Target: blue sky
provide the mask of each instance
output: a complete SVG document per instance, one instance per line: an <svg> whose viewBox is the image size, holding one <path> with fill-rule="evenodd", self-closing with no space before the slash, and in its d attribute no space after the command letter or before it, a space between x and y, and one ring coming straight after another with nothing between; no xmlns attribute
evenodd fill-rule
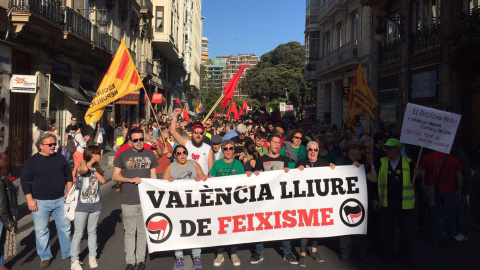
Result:
<svg viewBox="0 0 480 270"><path fill-rule="evenodd" d="M297 41L304 45L305 15L305 0L202 0L202 16L207 17L203 22L203 36L209 38L209 58L247 53L252 53L259 56L273 49L280 44L286 43L290 41Z"/></svg>

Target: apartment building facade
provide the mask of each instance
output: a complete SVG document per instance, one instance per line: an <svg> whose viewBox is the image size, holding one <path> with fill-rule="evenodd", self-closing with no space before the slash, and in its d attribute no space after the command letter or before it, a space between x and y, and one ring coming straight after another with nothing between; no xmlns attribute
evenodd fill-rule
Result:
<svg viewBox="0 0 480 270"><path fill-rule="evenodd" d="M6 22L0 27L1 41L0 54L9 63L3 63L1 70L1 101L4 107L0 123L1 151L8 153L13 171L20 169L27 157L36 152L34 142L47 129L48 123L54 122L63 140L65 136L64 131L73 115L82 123L86 111L122 39L124 40L134 61L139 69L145 84L150 76L146 63L140 64L143 59L151 59L150 31L151 27L152 7L150 0L122 1L79 0L75 1L43 0L9 0L0 2L0 21ZM10 83L16 76L34 75L37 85L29 92L10 91ZM100 124L107 130L113 130L115 118L112 106L108 106ZM93 132L93 128L86 127L87 132ZM106 138L110 143L113 138Z"/></svg>
<svg viewBox="0 0 480 270"><path fill-rule="evenodd" d="M306 55L307 61L304 76L317 87L317 118L340 127L345 119L348 102L346 97L353 79L358 64L362 64L363 70L369 84L371 80L371 58L370 54L371 38L371 12L369 7L361 6L358 0L306 0L306 24L305 33ZM360 118L362 125L368 127L368 120Z"/></svg>
<svg viewBox="0 0 480 270"><path fill-rule="evenodd" d="M252 54L240 54L236 56L232 56L218 57L217 58L226 58L226 64L222 71L222 89L224 89L230 80L240 69L241 65L246 65L245 69L241 75L239 81L240 86L240 82L246 75L247 70L254 67L260 60L259 56ZM240 87L238 85L237 87L234 93L234 96L245 96Z"/></svg>

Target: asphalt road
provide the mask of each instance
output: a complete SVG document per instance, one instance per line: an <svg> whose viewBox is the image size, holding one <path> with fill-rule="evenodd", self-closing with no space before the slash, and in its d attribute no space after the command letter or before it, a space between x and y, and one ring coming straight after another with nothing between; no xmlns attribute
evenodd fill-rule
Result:
<svg viewBox="0 0 480 270"><path fill-rule="evenodd" d="M125 269L125 258L123 238L123 228L120 204L120 193L115 191L115 183L110 180L113 167L107 165L108 157L113 153L106 153L103 158L101 166L106 170L107 183L101 187L102 211L97 232L98 236L98 249L99 269ZM454 249L450 250L442 246L434 247L428 244L428 232L422 229L416 231L412 256L413 269L480 269L480 262L477 257L480 244L480 231L476 226L471 226L469 240L457 243ZM265 244L265 260L256 265L250 265L249 260L252 253L253 244L240 245L238 255L241 261L241 266L235 268L231 263L230 256L225 253L225 262L219 267L213 267L213 261L215 257L216 248L207 248L202 250L202 257L203 269L300 269L298 265L291 265L282 258L281 242L271 242ZM40 260L36 252L33 224L22 192L20 190L19 232L17 236L17 255L6 260L5 265L11 269L39 269ZM326 260L322 263L318 263L307 257L307 268L314 269L410 269L397 261L387 263L376 261L366 262L355 256L345 262L338 260L338 238L328 238L320 240L319 253ZM146 255L146 265L148 269L175 269L174 252L170 251ZM52 263L48 269L70 269L70 259L61 259L60 249L53 220L50 224L51 235L50 240L53 256ZM88 269L88 256L87 239L82 240L80 258L85 262L84 269ZM191 269L190 251L184 251L186 258L186 269ZM294 252L298 257L300 244L298 240L292 240L292 246L296 248ZM19 184L17 179L15 184Z"/></svg>

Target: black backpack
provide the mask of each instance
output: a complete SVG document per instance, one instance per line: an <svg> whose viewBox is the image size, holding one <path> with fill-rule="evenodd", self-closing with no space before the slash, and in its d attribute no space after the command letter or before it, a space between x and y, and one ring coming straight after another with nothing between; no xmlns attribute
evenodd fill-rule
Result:
<svg viewBox="0 0 480 270"><path fill-rule="evenodd" d="M1 181L4 181L7 198L8 208L13 217L15 217L17 213L18 203L18 190L13 183L8 177L3 176Z"/></svg>
<svg viewBox="0 0 480 270"><path fill-rule="evenodd" d="M66 147L67 152L72 153L74 153L76 150L76 146L74 140L74 138L70 135L68 135L68 137Z"/></svg>

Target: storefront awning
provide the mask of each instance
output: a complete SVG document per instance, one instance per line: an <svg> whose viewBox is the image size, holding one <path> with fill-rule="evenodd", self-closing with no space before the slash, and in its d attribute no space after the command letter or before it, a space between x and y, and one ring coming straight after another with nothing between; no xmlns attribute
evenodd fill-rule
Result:
<svg viewBox="0 0 480 270"><path fill-rule="evenodd" d="M58 89L61 91L74 101L75 104L83 105L85 106L89 106L90 102L83 96L82 96L80 92L74 88L73 87L68 81L60 79L55 79L57 80L52 80L52 84Z"/></svg>
<svg viewBox="0 0 480 270"><path fill-rule="evenodd" d="M83 87L81 84L79 87L81 91L82 91L86 94L85 95L89 97L88 100L92 101L96 94L96 90L95 92L92 87L92 89L89 89L89 87ZM108 108L112 108L113 106L113 104L109 104L105 106ZM90 101L89 105L91 103Z"/></svg>

